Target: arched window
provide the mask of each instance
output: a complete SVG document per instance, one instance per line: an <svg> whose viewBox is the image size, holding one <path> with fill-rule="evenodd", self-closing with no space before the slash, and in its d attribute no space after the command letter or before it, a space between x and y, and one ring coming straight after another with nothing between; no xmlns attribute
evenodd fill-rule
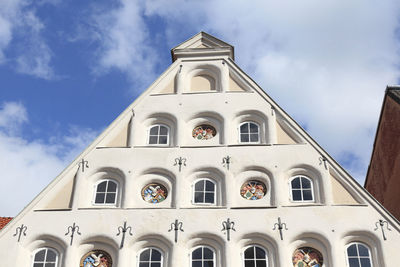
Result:
<svg viewBox="0 0 400 267"><path fill-rule="evenodd" d="M348 263L349 267L371 267L372 263L370 251L368 247L361 243L355 242L356 243L351 243L347 248L347 255Z"/></svg>
<svg viewBox="0 0 400 267"><path fill-rule="evenodd" d="M194 185L194 187L193 202L197 204L216 204L216 186L215 182L209 179L201 179L197 181L196 181Z"/></svg>
<svg viewBox="0 0 400 267"><path fill-rule="evenodd" d="M139 266L137 267L162 267L163 256L161 251L155 248L147 248L141 252L139 258Z"/></svg>
<svg viewBox="0 0 400 267"><path fill-rule="evenodd" d="M58 262L58 254L54 249L48 248L43 248L41 249L40 249L34 254L33 267L56 267Z"/></svg>
<svg viewBox="0 0 400 267"><path fill-rule="evenodd" d="M169 143L169 129L167 126L159 124L160 125L154 125L150 128L149 135L148 143L151 144L155 144L168 145Z"/></svg>
<svg viewBox="0 0 400 267"><path fill-rule="evenodd" d="M118 187L117 183L112 180L106 179L108 180L102 180L97 184L95 192L95 196L94 203L96 204L111 205L115 205L116 203L117 197Z"/></svg>
<svg viewBox="0 0 400 267"><path fill-rule="evenodd" d="M268 265L268 261L267 254L266 250L261 247L257 246L251 246L247 248L246 248L244 252L244 267L267 267Z"/></svg>
<svg viewBox="0 0 400 267"><path fill-rule="evenodd" d="M259 143L260 141L260 136L259 125L253 122L245 122L241 124L240 125L240 131L239 129L240 135L240 142L243 143Z"/></svg>
<svg viewBox="0 0 400 267"><path fill-rule="evenodd" d="M201 246L194 249L191 254L191 267L214 267L216 266L215 251L210 248L205 246Z"/></svg>
<svg viewBox="0 0 400 267"><path fill-rule="evenodd" d="M307 177L303 176L297 176L293 178L292 179L290 183L291 191L291 197L292 201L299 202L313 202L314 200L313 184L311 179Z"/></svg>

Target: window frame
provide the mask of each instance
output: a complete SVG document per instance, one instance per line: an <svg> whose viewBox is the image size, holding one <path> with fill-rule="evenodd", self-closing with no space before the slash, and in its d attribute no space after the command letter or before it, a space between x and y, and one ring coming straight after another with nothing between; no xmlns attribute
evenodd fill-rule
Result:
<svg viewBox="0 0 400 267"><path fill-rule="evenodd" d="M199 245L191 249L190 254L190 267L194 266L193 265L193 252L196 250L200 248L202 248L203 250L202 252L204 252L204 249L205 248L210 249L212 251L213 255L213 267L217 267L217 254L215 249L210 246L206 245ZM201 260L202 266L204 262L204 253L203 255Z"/></svg>
<svg viewBox="0 0 400 267"><path fill-rule="evenodd" d="M260 144L261 142L261 129L260 124L254 121L244 121L240 123L238 127L238 133L239 143L242 144ZM258 128L258 140L259 141L255 142L250 141L250 124L255 124ZM242 134L241 129L242 125L245 125L243 124L248 124L249 126L249 132L247 133L242 133L244 134L248 134L249 138L249 141L247 142L242 142L241 137Z"/></svg>
<svg viewBox="0 0 400 267"><path fill-rule="evenodd" d="M360 245L364 247L368 250L369 256L368 258L370 262L370 266L373 267L374 267L373 257L372 252L369 246L366 244L359 241L355 241L346 245L345 249L346 257L346 266L349 267L350 267L350 263L349 259L348 250L350 246L355 245ZM360 261L361 258L365 258L367 257L358 255L356 258L361 266ZM357 254L359 254L358 247L359 246L355 246L357 247ZM354 258L356 257L352 256L350 257Z"/></svg>
<svg viewBox="0 0 400 267"><path fill-rule="evenodd" d="M119 204L119 190L120 190L118 181L114 179L110 178L104 178L106 179L101 179L97 181L94 185L94 192L92 200L92 205L99 206L112 206L117 207ZM107 185L106 190L108 189L108 183L111 182L115 183L116 185L116 190L114 203L96 203L97 189L98 185L103 182L107 182ZM104 200L106 200L106 197L108 192L106 191L104 192L105 196Z"/></svg>
<svg viewBox="0 0 400 267"><path fill-rule="evenodd" d="M192 185L192 203L193 205L208 206L216 206L218 202L217 197L218 193L218 185L216 181L210 178L199 178L195 180ZM195 187L198 182L200 182L201 181L209 181L213 183L214 185L214 202L212 203L203 202L201 203L195 202L195 194L196 192ZM203 194L207 193L205 192L211 192L209 191L205 191L206 183L204 185L204 189Z"/></svg>
<svg viewBox="0 0 400 267"><path fill-rule="evenodd" d="M169 126L165 124L161 123L157 123L149 126L147 132L147 145L154 146L170 146L170 136L171 130ZM157 126L160 127L162 126L167 128L167 143L165 144L155 143L157 144L150 144L150 137L153 136L157 136L157 141L159 141L160 134L160 129L159 127L158 135L150 135L151 129ZM163 134L162 136L164 136Z"/></svg>
<svg viewBox="0 0 400 267"><path fill-rule="evenodd" d="M262 249L265 253L265 257L266 267L269 267L269 259L268 250L261 246L256 244L252 244L243 248L242 255L242 266L245 267L245 251L250 248L258 248ZM256 261L256 258L252 259L250 260ZM257 267L256 264L255 267Z"/></svg>
<svg viewBox="0 0 400 267"><path fill-rule="evenodd" d="M150 249L150 260L151 258L151 254L152 250L156 250L161 254L160 267L163 267L164 265L164 252L160 248L152 246L143 248L138 252L137 257L137 267L139 267L141 262L140 259L141 254L145 251L149 249ZM151 260L146 263L149 263L149 266L151 266L151 263L159 263L157 262L152 262Z"/></svg>
<svg viewBox="0 0 400 267"><path fill-rule="evenodd" d="M41 263L39 262L35 262L35 258L37 253L43 250L46 250L45 254L45 258L43 259L46 259L48 249L54 252L56 254L55 267L58 267L59 265L59 259L60 255L58 251L56 249L49 247L42 247L33 251L32 256L31 265L32 267L36 264L34 263ZM42 262L42 263L44 267L46 263L54 263L52 262L44 262L46 261Z"/></svg>
<svg viewBox="0 0 400 267"><path fill-rule="evenodd" d="M311 178L307 176L303 175L299 174L301 175L296 175L290 178L289 182L290 194L290 198L291 202L302 203L315 203L316 201L316 197L314 189L314 180ZM302 186L301 178L303 178L307 179L310 183L310 185L312 200L304 200L303 190L304 192L304 190ZM293 190L300 190L302 199L300 200L294 200L293 197ZM292 181L296 179L300 179L300 189L294 188L292 188Z"/></svg>

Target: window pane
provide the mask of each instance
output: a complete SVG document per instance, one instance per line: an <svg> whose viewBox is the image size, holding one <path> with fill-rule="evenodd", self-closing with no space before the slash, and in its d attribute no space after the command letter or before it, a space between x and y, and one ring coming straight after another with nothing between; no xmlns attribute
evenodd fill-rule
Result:
<svg viewBox="0 0 400 267"><path fill-rule="evenodd" d="M311 188L311 184L310 180L309 180L305 178L301 178L302 186L303 190L305 188Z"/></svg>
<svg viewBox="0 0 400 267"><path fill-rule="evenodd" d="M158 138L157 136L150 136L149 143L150 144L157 144Z"/></svg>
<svg viewBox="0 0 400 267"><path fill-rule="evenodd" d="M214 187L215 187L214 183L210 181L206 181L206 191L212 191L212 192L214 191Z"/></svg>
<svg viewBox="0 0 400 267"><path fill-rule="evenodd" d="M165 126L161 126L160 129L160 135L168 135L168 130Z"/></svg>
<svg viewBox="0 0 400 267"><path fill-rule="evenodd" d="M107 181L105 181L101 182L100 184L98 184L97 188L97 192L104 192L106 191L106 187Z"/></svg>
<svg viewBox="0 0 400 267"><path fill-rule="evenodd" d="M303 200L313 200L312 195L312 191L310 190L304 190L303 193Z"/></svg>
<svg viewBox="0 0 400 267"><path fill-rule="evenodd" d="M154 249L152 251L151 260L154 261L161 261L161 254L158 250Z"/></svg>
<svg viewBox="0 0 400 267"><path fill-rule="evenodd" d="M258 126L256 124L252 123L250 123L250 133L258 133Z"/></svg>
<svg viewBox="0 0 400 267"><path fill-rule="evenodd" d="M362 258L360 259L361 263L361 267L371 267L370 259L366 258Z"/></svg>
<svg viewBox="0 0 400 267"><path fill-rule="evenodd" d="M249 131L248 123L243 124L240 128L240 132L243 133L248 133Z"/></svg>
<svg viewBox="0 0 400 267"><path fill-rule="evenodd" d="M159 139L159 144L167 144L168 142L168 137L166 136L160 136Z"/></svg>
<svg viewBox="0 0 400 267"><path fill-rule="evenodd" d="M214 193L205 193L205 203L214 203Z"/></svg>
<svg viewBox="0 0 400 267"><path fill-rule="evenodd" d="M300 187L300 179L298 178L296 178L292 180L291 183L292 188L294 188L299 189Z"/></svg>
<svg viewBox="0 0 400 267"><path fill-rule="evenodd" d="M301 195L301 191L299 190L292 190L292 196L294 201L300 201L302 200Z"/></svg>
<svg viewBox="0 0 400 267"><path fill-rule="evenodd" d="M116 192L117 186L117 184L111 181L108 182L108 187L107 192Z"/></svg>
<svg viewBox="0 0 400 267"><path fill-rule="evenodd" d="M257 260L256 263L256 267L266 267L266 260Z"/></svg>
<svg viewBox="0 0 400 267"><path fill-rule="evenodd" d="M356 244L352 244L354 245L349 246L347 250L348 257L349 256L357 256L357 253Z"/></svg>
<svg viewBox="0 0 400 267"><path fill-rule="evenodd" d="M200 261L192 261L192 267L202 267L202 262Z"/></svg>
<svg viewBox="0 0 400 267"><path fill-rule="evenodd" d="M44 260L46 249L44 249L39 251L35 254L35 258L34 261L44 261Z"/></svg>
<svg viewBox="0 0 400 267"><path fill-rule="evenodd" d="M142 261L139 265L139 267L149 267L150 263L145 262L147 263L142 263Z"/></svg>
<svg viewBox="0 0 400 267"><path fill-rule="evenodd" d="M358 244L359 257L360 256L369 256L369 252L367 248L368 247L363 246L365 245Z"/></svg>
<svg viewBox="0 0 400 267"><path fill-rule="evenodd" d="M245 250L245 259L254 259L254 247L249 247L249 248Z"/></svg>
<svg viewBox="0 0 400 267"><path fill-rule="evenodd" d="M244 142L249 142L249 135L247 134L241 134L240 136L242 137L240 138L241 140L239 141Z"/></svg>
<svg viewBox="0 0 400 267"><path fill-rule="evenodd" d="M46 262L45 267L55 267L55 263L47 263Z"/></svg>
<svg viewBox="0 0 400 267"><path fill-rule="evenodd" d="M105 193L97 193L96 196L95 203L98 203L103 204L104 202L105 197Z"/></svg>
<svg viewBox="0 0 400 267"><path fill-rule="evenodd" d="M255 267L255 265L254 260L245 260L245 267Z"/></svg>
<svg viewBox="0 0 400 267"><path fill-rule="evenodd" d="M194 202L197 203L204 203L204 193L200 192L195 192Z"/></svg>
<svg viewBox="0 0 400 267"><path fill-rule="evenodd" d="M202 248L199 248L195 250L192 252L192 259L202 259Z"/></svg>
<svg viewBox="0 0 400 267"><path fill-rule="evenodd" d="M259 141L259 137L258 139L259 135L257 134L250 134L250 142L258 142Z"/></svg>
<svg viewBox="0 0 400 267"><path fill-rule="evenodd" d="M204 265L202 266L207 267L213 267L214 266L213 261L204 261Z"/></svg>
<svg viewBox="0 0 400 267"><path fill-rule="evenodd" d="M151 267L160 267L161 265L161 263L153 263L152 262Z"/></svg>
<svg viewBox="0 0 400 267"><path fill-rule="evenodd" d="M140 254L140 261L149 261L150 259L150 249L147 249Z"/></svg>
<svg viewBox="0 0 400 267"><path fill-rule="evenodd" d="M49 262L54 262L56 261L56 257L57 257L55 252L51 250L48 250L47 252L46 261Z"/></svg>
<svg viewBox="0 0 400 267"><path fill-rule="evenodd" d="M106 196L106 202L107 204L111 204L115 203L116 194L114 193L108 193Z"/></svg>
<svg viewBox="0 0 400 267"><path fill-rule="evenodd" d="M204 249L204 259L212 259L214 258L213 251L211 249L205 248Z"/></svg>
<svg viewBox="0 0 400 267"><path fill-rule="evenodd" d="M258 247L256 247L256 259L265 259L265 254L264 250Z"/></svg>
<svg viewBox="0 0 400 267"><path fill-rule="evenodd" d="M159 126L155 126L151 128L150 131L150 135L158 135L158 132Z"/></svg>
<svg viewBox="0 0 400 267"><path fill-rule="evenodd" d="M349 266L352 267L360 267L358 259L354 258L349 258Z"/></svg>
<svg viewBox="0 0 400 267"><path fill-rule="evenodd" d="M195 185L195 191L204 191L204 182L206 181L202 180L200 181L198 181Z"/></svg>
<svg viewBox="0 0 400 267"><path fill-rule="evenodd" d="M42 263L36 263L32 266L35 267L43 267L44 264Z"/></svg>

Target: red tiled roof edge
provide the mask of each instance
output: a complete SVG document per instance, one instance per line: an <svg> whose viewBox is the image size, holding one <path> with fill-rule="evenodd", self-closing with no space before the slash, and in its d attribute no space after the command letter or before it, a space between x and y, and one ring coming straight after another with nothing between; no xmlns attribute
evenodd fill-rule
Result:
<svg viewBox="0 0 400 267"><path fill-rule="evenodd" d="M6 226L13 218L14 217L0 217L0 230Z"/></svg>

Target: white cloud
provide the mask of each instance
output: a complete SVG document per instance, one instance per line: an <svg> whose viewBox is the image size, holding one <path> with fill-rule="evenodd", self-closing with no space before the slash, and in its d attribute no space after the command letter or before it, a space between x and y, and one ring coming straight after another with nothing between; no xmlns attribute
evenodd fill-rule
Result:
<svg viewBox="0 0 400 267"><path fill-rule="evenodd" d="M36 2L29 0L4 0L1 2L0 15L0 64L10 63L14 65L16 71L25 74L45 79L52 79L56 78L53 70L51 64L52 53L43 37L42 33L45 27L42 22L36 14L36 7L46 2ZM7 57L7 52L12 49L15 49L17 55L15 61ZM58 1L46 1L55 5Z"/></svg>
<svg viewBox="0 0 400 267"><path fill-rule="evenodd" d="M399 27L399 13L400 1L386 1L377 3L373 1L319 1L315 0L303 1L254 1L250 4L246 1L200 1L170 0L167 5L162 1L146 1L144 7L134 1L123 0L118 8L109 12L109 20L101 20L112 26L104 27L99 24L106 41L103 52L102 65L126 70L131 69L136 76L146 72L132 66L151 61L141 49L148 44L148 27L142 22L153 16L159 18L167 25L165 34L171 47L182 41L182 29L191 29L194 34L201 30L207 31L235 45L237 63L245 70L286 110L303 125L307 125L308 132L339 161L343 162L359 182L363 182L369 159L384 90L387 84L396 84L399 79L398 65L399 59L399 41L396 35Z"/></svg>
<svg viewBox="0 0 400 267"><path fill-rule="evenodd" d="M29 123L26 109L22 104L13 102L5 102L0 109L0 167L2 180L2 184L0 188L0 212L1 216L14 216L27 204L65 168L95 137L98 133L90 129L83 129L76 126L72 126L67 134L61 136L48 142L41 140L29 140L21 134L21 129L24 125Z"/></svg>

